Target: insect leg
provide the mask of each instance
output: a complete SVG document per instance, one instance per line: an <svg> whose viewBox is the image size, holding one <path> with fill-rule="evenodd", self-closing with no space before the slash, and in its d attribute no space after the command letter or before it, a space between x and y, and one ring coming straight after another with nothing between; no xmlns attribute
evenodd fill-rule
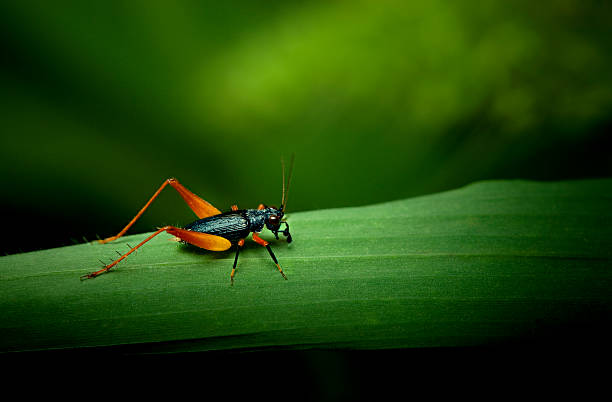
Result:
<svg viewBox="0 0 612 402"><path fill-rule="evenodd" d="M110 264L106 265L101 269L95 272L82 276L80 280L93 278L108 271L147 242L160 233L165 231L177 237L181 240L199 247L202 248L214 251L220 251L227 250L231 245L230 241L222 237L200 232L191 231L171 226L167 226L160 228L144 240L134 247L131 247L129 251L121 256Z"/></svg>
<svg viewBox="0 0 612 402"><path fill-rule="evenodd" d="M273 261L276 265L280 273L286 281L288 279L279 264L268 242L260 238L256 232L254 232L252 238L253 236L253 240L267 249Z"/></svg>
<svg viewBox="0 0 612 402"><path fill-rule="evenodd" d="M244 239L239 240L239 241L236 246L236 253L234 262L230 277L231 283L232 286L234 283L234 278L237 265L238 258L240 250L244 244Z"/></svg>
<svg viewBox="0 0 612 402"><path fill-rule="evenodd" d="M150 199L131 221L116 235L97 241L101 243L106 243L115 240L124 235L127 230L135 223L161 192L169 183L178 192L192 210L200 219L210 216L220 214L220 211L206 201L191 192L181 184L175 178L171 178L164 181L158 190L153 195Z"/></svg>
<svg viewBox="0 0 612 402"><path fill-rule="evenodd" d="M105 264L103 268L97 271L81 276L81 280L87 279L94 278L99 275L107 272L124 259L154 237L160 233L167 230L170 227L164 227L159 229L144 240L135 247L131 247L129 251L118 258L118 259L107 265Z"/></svg>

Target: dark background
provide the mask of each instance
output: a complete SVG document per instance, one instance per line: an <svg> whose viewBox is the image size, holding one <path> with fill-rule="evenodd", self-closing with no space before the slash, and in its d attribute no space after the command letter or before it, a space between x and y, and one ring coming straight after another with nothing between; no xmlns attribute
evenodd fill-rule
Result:
<svg viewBox="0 0 612 402"><path fill-rule="evenodd" d="M509 2L301 1L266 2L238 1L209 3L193 1L3 1L0 5L0 37L3 60L0 71L1 109L0 171L4 180L0 207L5 226L1 252L5 254L72 244L112 235L122 228L166 178L173 176L223 211L236 202L242 207L255 207L260 203L279 204L281 189L280 157L296 153L296 163L288 211L362 205L452 189L476 180L514 178L550 180L611 176L609 129L612 123L611 10L610 2L576 0L531 2L522 0ZM194 216L175 193L168 189L130 232L144 232L165 224L187 224Z"/></svg>

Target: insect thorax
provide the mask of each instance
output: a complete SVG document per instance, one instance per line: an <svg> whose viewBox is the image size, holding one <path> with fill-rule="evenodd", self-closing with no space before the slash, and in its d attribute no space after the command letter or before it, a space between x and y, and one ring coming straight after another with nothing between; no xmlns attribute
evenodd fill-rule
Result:
<svg viewBox="0 0 612 402"><path fill-rule="evenodd" d="M250 209L246 209L245 213L247 220L248 218L250 230L256 232L261 232L263 229L268 215L264 210Z"/></svg>

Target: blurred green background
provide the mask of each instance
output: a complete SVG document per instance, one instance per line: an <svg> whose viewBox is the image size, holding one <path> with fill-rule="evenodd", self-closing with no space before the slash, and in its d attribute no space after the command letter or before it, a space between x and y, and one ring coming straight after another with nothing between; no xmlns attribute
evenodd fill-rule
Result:
<svg viewBox="0 0 612 402"><path fill-rule="evenodd" d="M609 128L612 122L612 5L604 1L369 1L198 2L194 1L4 1L0 3L0 38L3 56L0 73L2 210L5 225L2 254L58 246L116 234L166 178L173 176L223 211L236 202L242 207L279 203L281 193L280 156L297 155L288 209L292 211L368 204L451 189L482 178L519 178L550 180L612 175ZM175 193L168 189L130 233L143 232L164 224L187 224L194 216Z"/></svg>

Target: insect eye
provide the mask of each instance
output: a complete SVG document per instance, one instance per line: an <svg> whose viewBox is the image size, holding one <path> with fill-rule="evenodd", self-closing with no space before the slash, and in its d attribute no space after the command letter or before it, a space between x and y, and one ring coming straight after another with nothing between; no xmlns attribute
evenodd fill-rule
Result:
<svg viewBox="0 0 612 402"><path fill-rule="evenodd" d="M273 215L269 217L269 222L273 225L277 225L279 224L279 220L278 216L274 215Z"/></svg>

